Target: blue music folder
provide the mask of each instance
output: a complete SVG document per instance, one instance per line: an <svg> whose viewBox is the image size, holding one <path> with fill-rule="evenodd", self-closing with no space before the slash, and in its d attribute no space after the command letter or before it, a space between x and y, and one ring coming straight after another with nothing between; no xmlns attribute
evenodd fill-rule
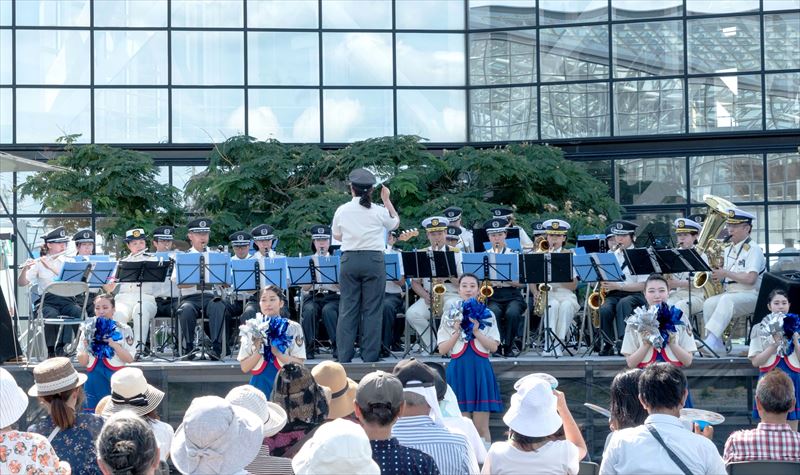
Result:
<svg viewBox="0 0 800 475"><path fill-rule="evenodd" d="M592 282L605 281L618 282L624 280L622 271L614 253L593 253L581 255L577 254L573 256L573 266L577 274L578 278L581 282ZM599 277L595 268L595 266L600 272Z"/></svg>
<svg viewBox="0 0 800 475"><path fill-rule="evenodd" d="M258 289L257 276L258 278L258 260L254 259L232 260L230 261L231 267L231 283L234 292L245 291L253 291Z"/></svg>
<svg viewBox="0 0 800 475"><path fill-rule="evenodd" d="M400 280L400 278L403 274L402 265L402 261L400 258L400 254L396 253L388 253L384 255L386 278L387 281L395 281Z"/></svg>
<svg viewBox="0 0 800 475"><path fill-rule="evenodd" d="M90 288L98 288L108 284L108 280L115 272L117 265L117 261L100 261L94 263L89 278L88 283Z"/></svg>
<svg viewBox="0 0 800 475"><path fill-rule="evenodd" d="M100 254L102 255L91 255L87 257L89 257L89 261L94 262L107 262L111 261L111 259L109 255L104 255Z"/></svg>
<svg viewBox="0 0 800 475"><path fill-rule="evenodd" d="M338 280L340 265L340 260L339 256L306 256L304 257L287 257L287 262L290 285L308 285L312 284L311 265L309 264L313 263L315 271L315 284L338 284Z"/></svg>
<svg viewBox="0 0 800 475"><path fill-rule="evenodd" d="M518 252L522 252L521 240L518 238L507 238L505 241L505 246L510 249ZM485 252L492 249L492 245L490 241L488 241L483 243Z"/></svg>
<svg viewBox="0 0 800 475"><path fill-rule="evenodd" d="M482 253L462 253L462 267L463 273L471 273L476 275L480 281L486 277L490 280L497 281L519 281L519 254L514 253L508 254Z"/></svg>
<svg viewBox="0 0 800 475"><path fill-rule="evenodd" d="M58 277L57 281L68 282L79 282L84 281L84 277L91 265L91 263L87 261L81 262L65 262Z"/></svg>
<svg viewBox="0 0 800 475"><path fill-rule="evenodd" d="M275 285L282 289L286 290L288 281L287 258L285 257L265 257L260 259L260 278L262 286L271 285Z"/></svg>
<svg viewBox="0 0 800 475"><path fill-rule="evenodd" d="M230 263L230 255L222 253L209 252L204 254L205 277L204 284L228 284L229 276L228 270ZM200 285L200 277L199 270L201 253L196 252L176 254L176 276L178 285Z"/></svg>

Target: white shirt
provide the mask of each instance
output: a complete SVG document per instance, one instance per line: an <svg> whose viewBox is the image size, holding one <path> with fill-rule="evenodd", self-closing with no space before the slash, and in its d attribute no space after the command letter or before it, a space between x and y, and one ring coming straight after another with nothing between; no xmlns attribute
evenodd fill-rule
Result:
<svg viewBox="0 0 800 475"><path fill-rule="evenodd" d="M154 296L163 287L163 283L145 282L142 285L142 294L145 295ZM122 259L121 262L132 262L155 261L159 261L155 257L145 253L134 255L130 255ZM134 294L138 296L139 292L139 288L137 284L133 283L119 283L119 294L127 293Z"/></svg>
<svg viewBox="0 0 800 475"><path fill-rule="evenodd" d="M472 420L466 417L460 415L456 417L443 417L442 420L446 428L451 432L463 435L475 454L478 464L483 464L487 455L487 451L482 438L480 436Z"/></svg>
<svg viewBox="0 0 800 475"><path fill-rule="evenodd" d="M303 331L301 325L294 321L289 320L289 325L287 329L287 335L291 336L291 343L284 354L305 360L307 358ZM252 355L252 353L245 351L245 345L241 344L237 361L243 361ZM263 324L269 317L265 317L259 312L253 320ZM261 367L265 362L263 354L254 367L254 371ZM246 338L246 335L243 335L239 338ZM277 365L282 366L279 360Z"/></svg>
<svg viewBox="0 0 800 475"><path fill-rule="evenodd" d="M162 421L153 419L148 419L148 422L153 431L155 437L160 451L160 461L166 462L170 454L170 449L174 434L174 429L168 424Z"/></svg>
<svg viewBox="0 0 800 475"><path fill-rule="evenodd" d="M529 452L521 451L506 441L493 443L488 452L481 474L490 475L510 475L514 474L525 475L533 473L545 475L547 474L560 475L568 474L573 475L577 474L579 469L579 449L572 442L565 440L549 441L537 450Z"/></svg>
<svg viewBox="0 0 800 475"><path fill-rule="evenodd" d="M60 256L53 258L46 256L37 259L35 264L26 271L26 279L34 286L38 284L39 292L43 293L44 289L52 283L54 279L58 277L66 259L62 254Z"/></svg>
<svg viewBox="0 0 800 475"><path fill-rule="evenodd" d="M678 345L691 354L697 351L697 346L691 331L691 325L684 316L682 319L684 325L676 325L677 331L675 335L678 339ZM633 329L633 326L627 324L620 353L627 356L632 354L642 346L642 337L641 333ZM662 356L669 362L679 366L683 366L669 346L665 345L661 352ZM656 361L656 356L660 352L651 346L651 351L646 353L638 364L643 364L648 365Z"/></svg>
<svg viewBox="0 0 800 475"><path fill-rule="evenodd" d="M133 358L136 354L136 347L132 329L126 324L117 321L116 326L124 338L118 342ZM92 354L81 329L79 336L79 342L77 348L77 353L87 353L89 358L87 367L91 367L95 364L96 357ZM109 360L107 360L110 365L116 368L122 367L126 365L118 356L115 351L114 356ZM93 317L86 320L86 322L96 322L96 319L102 317Z"/></svg>
<svg viewBox="0 0 800 475"><path fill-rule="evenodd" d="M666 451L644 425L620 430L614 432L604 452L599 474L636 474L683 475L682 471L670 458ZM687 429L677 417L661 414L652 414L645 419L645 424L652 424L657 430L664 441L693 474L724 475L726 470L723 460L712 441Z"/></svg>
<svg viewBox="0 0 800 475"><path fill-rule="evenodd" d="M751 239L747 239L737 244L729 246L725 252L724 268L729 271L738 273L747 272L755 272L759 274L753 285L747 285L740 283L732 283L726 278L725 290L735 292L759 290L761 280L761 272L765 269L766 261L762 249Z"/></svg>
<svg viewBox="0 0 800 475"><path fill-rule="evenodd" d="M764 351L765 347L762 335L762 321L758 324L754 325L751 331L751 339L748 354L748 358L752 358ZM791 354L785 356L784 359L787 364L791 367L800 369L800 358L798 358L796 351L792 351ZM766 368L770 369L776 365L779 361L781 359L776 352L773 356L766 361L760 368Z"/></svg>
<svg viewBox="0 0 800 475"><path fill-rule="evenodd" d="M447 320L443 320L438 329L437 334L437 345L449 340L454 331L458 331L460 335L450 352L451 355L460 355L467 344L460 326L456 327L451 327L448 320L456 316L460 317L460 311L464 301L460 301L454 304L448 313ZM480 331L489 338L495 341L499 344L501 340L498 325L493 312L484 329ZM477 350L488 355L489 352L476 337L473 341Z"/></svg>
<svg viewBox="0 0 800 475"><path fill-rule="evenodd" d="M399 216L391 217L385 207L373 203L369 209L359 205L360 198L354 197L351 201L340 206L335 212L332 225L332 232L334 236L341 236L341 252L358 250L365 251L383 251L385 247L385 232L395 229L399 224Z"/></svg>
<svg viewBox="0 0 800 475"><path fill-rule="evenodd" d="M463 227L460 227L461 231L459 242L457 247L464 252L474 252L474 236L472 230L467 229Z"/></svg>

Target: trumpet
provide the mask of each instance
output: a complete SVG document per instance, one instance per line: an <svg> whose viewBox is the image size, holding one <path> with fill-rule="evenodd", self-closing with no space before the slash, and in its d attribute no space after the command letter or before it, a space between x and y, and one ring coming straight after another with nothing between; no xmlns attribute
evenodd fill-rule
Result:
<svg viewBox="0 0 800 475"><path fill-rule="evenodd" d="M494 293L494 289L493 288L488 280L484 280L481 284L479 291L480 295L478 300L485 303L487 299L492 297Z"/></svg>
<svg viewBox="0 0 800 475"><path fill-rule="evenodd" d="M550 246L548 241L546 240L548 239L541 239L538 244L536 250L536 252L542 253L547 252L550 250Z"/></svg>

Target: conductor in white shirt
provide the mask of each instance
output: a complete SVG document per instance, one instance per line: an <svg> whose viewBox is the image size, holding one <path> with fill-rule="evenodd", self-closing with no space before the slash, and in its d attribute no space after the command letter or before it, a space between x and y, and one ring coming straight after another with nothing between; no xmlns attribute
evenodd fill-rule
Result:
<svg viewBox="0 0 800 475"><path fill-rule="evenodd" d="M646 367L639 380L639 400L649 415L643 425L616 431L611 437L604 452L599 474L649 474L670 475L695 474L722 475L727 473L724 462L714 444L710 439L689 430L678 417L688 395L686 377L680 368L668 363L657 363Z"/></svg>
<svg viewBox="0 0 800 475"><path fill-rule="evenodd" d="M364 362L374 362L379 360L384 293L386 278L384 259L387 232L399 226L399 218L390 200L390 190L384 185L381 190L381 196L384 206L372 204L371 195L377 182L375 176L366 169L354 169L349 176L352 200L340 206L335 213L332 226L333 237L341 243L341 260L340 281L341 294L338 324L336 334L338 358L341 363L350 363L354 355L354 345L360 322L361 326L361 356Z"/></svg>

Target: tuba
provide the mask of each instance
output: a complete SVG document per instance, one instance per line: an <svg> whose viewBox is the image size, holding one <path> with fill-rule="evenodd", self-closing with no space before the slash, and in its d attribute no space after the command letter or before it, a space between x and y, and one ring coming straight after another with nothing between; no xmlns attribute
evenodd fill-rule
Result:
<svg viewBox="0 0 800 475"><path fill-rule="evenodd" d="M715 268L720 268L724 266L724 258L723 253L726 242L715 238L724 226L728 215L728 210L733 209L734 205L725 199L712 195L704 195L703 200L709 207L702 229L698 237L696 247L700 253L705 253L708 258L710 267ZM694 275L693 284L694 288L702 288L706 298L722 293L722 283L713 281L711 273L701 272Z"/></svg>

